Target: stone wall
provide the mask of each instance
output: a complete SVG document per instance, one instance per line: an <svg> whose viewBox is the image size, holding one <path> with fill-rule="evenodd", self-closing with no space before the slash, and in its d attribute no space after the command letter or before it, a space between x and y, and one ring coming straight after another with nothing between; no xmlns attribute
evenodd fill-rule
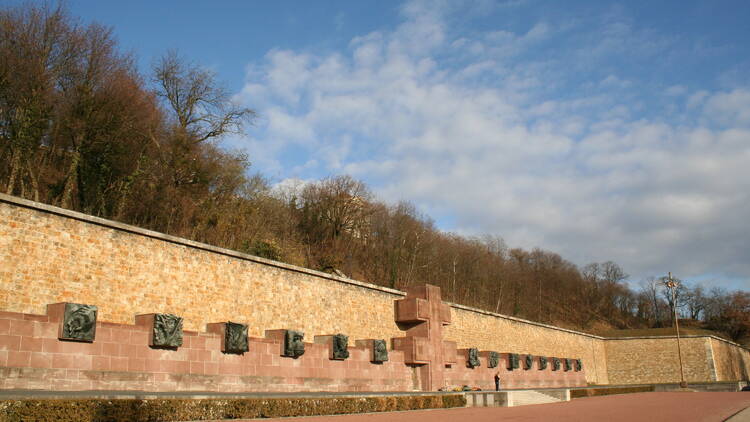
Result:
<svg viewBox="0 0 750 422"><path fill-rule="evenodd" d="M342 332L355 339L400 337L403 333L394 321L394 300L404 297L403 292L246 255L0 194L0 260L6 263L0 271L0 310L43 315L46 304L61 302L85 303L99 306L99 320L123 324L132 324L134 315L157 312L183 316L186 330L203 331L207 323L230 320L249 324L251 336L262 336L265 329L297 328L313 335ZM454 305L454 323L448 327L447 339L456 341L460 347L583 359L592 383L606 383L606 369L597 337Z"/></svg>
<svg viewBox="0 0 750 422"><path fill-rule="evenodd" d="M453 324L446 327L446 340L455 341L460 349L474 347L483 350L490 350L539 356L553 356L573 358L581 358L584 363L586 371L586 382L594 384L608 384L607 365L604 350L604 341L600 337L554 327L461 306L453 305Z"/></svg>
<svg viewBox="0 0 750 422"><path fill-rule="evenodd" d="M750 381L750 352L724 340L711 337L710 342L713 353L717 378L719 381Z"/></svg>
<svg viewBox="0 0 750 422"><path fill-rule="evenodd" d="M669 383L680 382L680 375L679 362L677 358L677 343L675 337L660 337L658 338L640 338L610 339L606 341L605 348L608 370L608 377L611 384ZM685 378L687 382L724 381L726 379L718 379L714 367L714 361L709 337L681 337L681 344Z"/></svg>
<svg viewBox="0 0 750 422"><path fill-rule="evenodd" d="M186 330L202 333L208 323L230 320L248 324L250 336L261 338L267 329L294 328L306 332L309 337L340 332L349 335L351 344L360 339L401 337L404 333L394 321L394 301L405 297L403 292L263 259L0 194L0 311L44 315L46 304L65 302L92 304L99 306L99 321L130 326L135 314L172 313L183 317ZM654 339L608 339L452 304L453 323L446 328L445 339L455 341L458 347L582 359L587 383L608 384L674 381L676 360L669 360L670 341ZM718 342L705 338L687 340L689 358L695 358L689 379L705 381L740 379L743 365L748 368L748 351L731 344ZM459 374L455 380L466 378Z"/></svg>
<svg viewBox="0 0 750 422"><path fill-rule="evenodd" d="M265 329L297 328L310 333L344 332L355 338L390 338L401 334L393 318L393 300L404 296L402 292L333 277L326 274L273 262L51 207L41 209L25 208L0 202L0 277L0 310L44 315L46 304L61 302L85 303L99 306L99 320L125 324L133 323L133 315L157 312L175 314L184 317L186 330L202 331L209 322L231 320L249 324L250 335L262 336Z"/></svg>
<svg viewBox="0 0 750 422"><path fill-rule="evenodd" d="M371 363L372 348L349 346L350 357L345 360L329 359L331 344L316 344L306 341L304 354L296 359L281 356L282 341L270 334L264 338L249 338L248 352L241 354L222 353L222 335L218 333L184 331L182 347L174 349L160 349L149 347L150 325L128 325L103 322L97 323L95 340L91 343L58 340L59 316L0 312L0 389L88 390L191 391L235 392L362 391L410 391L416 388L413 368L405 365L403 352L390 350L388 362Z"/></svg>
<svg viewBox="0 0 750 422"><path fill-rule="evenodd" d="M467 365L467 357L464 350L459 353L455 364L446 369L445 375L448 385L462 385L477 386L485 390L495 390L494 379L495 373L499 376L501 389L543 388L550 388L576 386L586 386L586 367L581 371L576 371L574 367L566 372L563 360L558 370L553 370L552 357L547 356L548 362L546 369L541 369L539 360L539 356L534 356L531 368L526 370L523 362L525 355L520 355L519 368L510 369L508 363L508 353L502 353L497 368L488 368L486 356L480 356L481 366L471 369Z"/></svg>

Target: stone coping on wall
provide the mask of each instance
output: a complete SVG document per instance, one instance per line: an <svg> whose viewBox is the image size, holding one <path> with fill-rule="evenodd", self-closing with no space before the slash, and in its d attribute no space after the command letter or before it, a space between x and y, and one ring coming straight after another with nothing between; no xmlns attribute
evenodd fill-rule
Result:
<svg viewBox="0 0 750 422"><path fill-rule="evenodd" d="M554 330L596 339L603 340L609 339L604 337L588 333L573 330L555 326L506 315L496 313L455 303L445 302L450 306L454 308L476 313L482 314L494 317L531 325Z"/></svg>
<svg viewBox="0 0 750 422"><path fill-rule="evenodd" d="M682 335L678 336L682 339L685 338L708 338L720 341L742 349L750 351L750 348L746 347L742 345L720 337L714 335L698 334L692 334ZM675 339L678 337L675 335L670 335L668 336L642 336L620 337L611 337L603 338L606 340L630 340L653 339Z"/></svg>
<svg viewBox="0 0 750 422"><path fill-rule="evenodd" d="M405 297L406 292L306 268L277 261L271 260L170 235L66 209L9 195L0 193L0 201L10 204L73 219L92 224L139 235L214 253L288 270L338 282L378 291L396 296ZM462 310L563 332L600 340L658 339L663 338L674 338L675 336L612 337L605 337L501 314L459 304L446 302L451 307ZM709 337L744 349L750 350L734 342L712 335L684 335L683 338Z"/></svg>

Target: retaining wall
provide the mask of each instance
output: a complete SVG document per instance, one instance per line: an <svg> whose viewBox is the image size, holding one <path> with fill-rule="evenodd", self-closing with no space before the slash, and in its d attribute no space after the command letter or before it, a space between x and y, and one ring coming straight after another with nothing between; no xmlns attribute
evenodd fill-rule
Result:
<svg viewBox="0 0 750 422"><path fill-rule="evenodd" d="M47 303L70 302L98 305L99 321L129 327L135 314L168 313L183 316L185 330L201 334L209 323L230 320L248 324L250 337L262 338L265 330L287 328L301 329L310 340L315 335L342 333L349 335L351 344L360 339L401 337L403 333L394 321L394 301L405 296L403 292L235 252L5 195L0 194L0 309L12 313L44 315ZM455 341L459 348L475 347L484 350L583 359L586 382L596 384L618 383L671 382L673 373L664 370L664 365L638 366L647 360L669 362L668 342L609 339L452 304L453 323L446 328L445 340ZM730 381L746 376L741 368L748 368L748 352L734 344L705 338L688 341L688 354L696 358L692 376L701 381ZM0 365L5 371L19 368L9 354L0 353ZM714 359L707 359L707 346ZM450 379L468 379L463 374ZM401 388L414 383L409 379Z"/></svg>
<svg viewBox="0 0 750 422"><path fill-rule="evenodd" d="M675 337L666 337L652 338L645 337L639 338L611 339L605 342L609 380L611 384L629 384L679 382L680 378L679 363L677 357L677 343ZM714 361L708 337L682 337L681 341L682 355L686 381L690 382L713 381L718 381L714 367Z"/></svg>
<svg viewBox="0 0 750 422"><path fill-rule="evenodd" d="M750 353L745 349L738 347L734 344L721 339L711 337L710 344L714 358L714 362L717 380L724 381L746 381L750 380Z"/></svg>

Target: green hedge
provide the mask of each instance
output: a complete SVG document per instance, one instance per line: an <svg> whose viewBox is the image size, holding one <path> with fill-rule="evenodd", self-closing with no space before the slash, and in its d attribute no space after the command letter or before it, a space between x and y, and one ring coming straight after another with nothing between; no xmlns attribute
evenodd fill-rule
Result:
<svg viewBox="0 0 750 422"><path fill-rule="evenodd" d="M433 396L404 396L325 398L301 398L291 399L279 398L257 399L44 399L10 400L0 401L0 422L111 422L184 421L326 415L355 413L396 411L439 408L464 407L467 403L464 395L435 395Z"/></svg>
<svg viewBox="0 0 750 422"><path fill-rule="evenodd" d="M654 385L648 386L621 387L603 388L596 388L576 389L570 390L571 399L589 397L619 394L624 394L646 392L654 392Z"/></svg>

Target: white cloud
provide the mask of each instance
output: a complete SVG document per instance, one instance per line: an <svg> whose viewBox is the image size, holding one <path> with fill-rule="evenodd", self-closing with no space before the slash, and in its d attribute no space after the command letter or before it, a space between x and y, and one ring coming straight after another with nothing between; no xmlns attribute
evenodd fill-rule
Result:
<svg viewBox="0 0 750 422"><path fill-rule="evenodd" d="M627 88L633 84L629 81L621 79L615 75L611 74L606 77L606 78L602 80L600 84L604 87L613 87L622 89Z"/></svg>
<svg viewBox="0 0 750 422"><path fill-rule="evenodd" d="M278 182L270 188L278 194L299 194L304 188L304 187L313 182L313 180L308 180L297 178L287 178Z"/></svg>
<svg viewBox="0 0 750 422"><path fill-rule="evenodd" d="M709 94L706 90L700 90L700 91L693 93L689 98L687 102L687 108L694 109L702 105L705 101Z"/></svg>
<svg viewBox="0 0 750 422"><path fill-rule="evenodd" d="M750 91L743 89L737 89L729 92L723 92L717 93L707 99L705 106L707 115L722 125L750 126Z"/></svg>
<svg viewBox="0 0 750 422"><path fill-rule="evenodd" d="M681 85L674 85L669 87L668 87L665 93L670 96L680 96L684 95L687 91L687 88Z"/></svg>
<svg viewBox="0 0 750 422"><path fill-rule="evenodd" d="M402 10L405 22L392 31L378 31L351 40L348 51L319 56L291 51L272 51L248 73L248 84L237 97L259 109L265 120L251 144L252 158L283 177L296 177L316 169L321 174L346 172L373 183L379 194L387 200L412 200L422 208L453 215L458 232L501 234L511 246L548 248L581 264L612 259L636 277L673 271L685 278L719 273L750 280L750 226L746 221L750 206L750 91L690 92L676 84L662 90L710 125L677 126L658 116L639 117L639 104L618 99L620 90L637 87L638 82L612 73L596 80L597 93L551 98L544 88L558 77L549 70L576 72L578 68L565 69L560 62L515 61L508 58L553 35L556 29L541 22L519 35L504 29L472 34L457 34L444 22L450 3L410 2ZM588 61L597 55L633 49L638 41L645 43L643 55L650 55L669 44L632 29L631 23L614 20L601 40L592 41ZM281 164L290 150L310 156L286 172Z"/></svg>

